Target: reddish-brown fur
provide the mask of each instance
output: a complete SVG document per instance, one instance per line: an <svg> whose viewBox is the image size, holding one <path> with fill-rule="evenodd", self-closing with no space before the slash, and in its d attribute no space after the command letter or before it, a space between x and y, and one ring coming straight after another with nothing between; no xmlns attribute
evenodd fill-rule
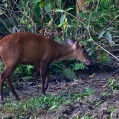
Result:
<svg viewBox="0 0 119 119"><path fill-rule="evenodd" d="M63 60L71 57L76 58L82 62L83 62L89 65L91 63L90 59L85 50L84 46L82 46L77 40L74 44L71 40L67 40L68 44L67 45L61 44L49 38L46 38L40 35L33 34L33 33L24 32L20 32L18 33L14 33L7 36L1 39L0 44L0 56L5 66L5 68L0 78L0 98L2 102L3 100L3 84L5 80L6 80L11 90L15 97L15 98L19 100L19 98L12 85L12 81L11 76L13 72L19 64L29 64L33 65L39 69L41 77L42 87L42 93L44 94L48 87L48 77L47 77L49 65L54 61L61 60Z"/></svg>

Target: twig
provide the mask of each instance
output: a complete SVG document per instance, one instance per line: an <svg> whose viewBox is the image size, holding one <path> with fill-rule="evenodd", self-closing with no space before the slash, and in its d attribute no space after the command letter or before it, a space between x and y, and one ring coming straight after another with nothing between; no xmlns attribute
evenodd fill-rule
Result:
<svg viewBox="0 0 119 119"><path fill-rule="evenodd" d="M119 58L118 58L107 50L97 43L91 38L93 43L100 47L102 49L106 52L113 57L119 62Z"/></svg>
<svg viewBox="0 0 119 119"><path fill-rule="evenodd" d="M5 23L1 18L0 20L4 25L9 32L10 32L9 29Z"/></svg>

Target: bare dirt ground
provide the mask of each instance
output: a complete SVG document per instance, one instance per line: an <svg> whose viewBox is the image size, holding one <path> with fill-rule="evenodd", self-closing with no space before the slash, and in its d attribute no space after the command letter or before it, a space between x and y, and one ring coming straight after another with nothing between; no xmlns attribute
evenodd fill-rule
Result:
<svg viewBox="0 0 119 119"><path fill-rule="evenodd" d="M92 88L94 92L92 96L91 94L90 96L83 99L84 100L77 101L72 104L68 105L63 105L61 106L57 109L53 111L48 111L44 109L39 109L37 112L39 119L78 119L77 116L78 115L80 117L84 115L92 116L92 119L119 119L119 89L118 85L115 87L116 86L114 85L119 84L119 70L113 70L109 71L103 71L95 72L92 74L88 74L80 73L79 75L79 79L77 80L67 81L64 79L63 79L60 81L52 81L52 79L49 83L49 87L47 91L47 94L51 94L56 95L60 92L63 92L72 94L79 93L86 89L88 87ZM34 97L40 97L42 96L40 91L41 87L41 85L40 81L35 78L31 78L28 80L24 80L26 81L21 80L20 82L16 82L14 83L16 91L21 99L21 100L28 99ZM109 79L112 77L116 80L116 84L115 84L113 85L109 84ZM27 116L25 119L29 119Z"/></svg>

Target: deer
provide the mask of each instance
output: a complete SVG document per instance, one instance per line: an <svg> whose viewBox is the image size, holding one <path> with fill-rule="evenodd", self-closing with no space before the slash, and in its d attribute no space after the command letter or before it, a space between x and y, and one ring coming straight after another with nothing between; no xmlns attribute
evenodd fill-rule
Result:
<svg viewBox="0 0 119 119"><path fill-rule="evenodd" d="M91 60L84 46L78 40L74 42L70 39L67 39L67 44L61 44L50 38L44 37L44 36L33 33L27 32L15 32L17 33L10 34L4 37L0 40L0 57L4 65L4 71L1 73L0 78L0 102L4 102L3 89L4 81L6 81L11 91L15 97L16 100L20 100L20 99L15 90L12 83L12 74L19 64L30 65L37 67L40 73L41 83L41 91L44 96L48 86L48 77L49 68L50 64L56 61L65 60L69 58L75 58L79 60L81 62L87 64L85 65L89 65L91 64Z"/></svg>

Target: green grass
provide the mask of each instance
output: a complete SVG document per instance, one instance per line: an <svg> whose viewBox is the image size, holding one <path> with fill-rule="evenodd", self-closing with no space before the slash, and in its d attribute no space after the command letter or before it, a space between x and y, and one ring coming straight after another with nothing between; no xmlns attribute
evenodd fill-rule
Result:
<svg viewBox="0 0 119 119"><path fill-rule="evenodd" d="M90 116L85 115L82 117L77 116L76 119L94 119Z"/></svg>
<svg viewBox="0 0 119 119"><path fill-rule="evenodd" d="M111 77L108 79L109 87L113 90L111 91L118 90L119 89L119 85L118 80L114 79L116 78Z"/></svg>
<svg viewBox="0 0 119 119"><path fill-rule="evenodd" d="M34 97L28 100L14 101L9 102L11 103L5 103L4 105L0 105L0 112L4 114L16 115L18 119L22 118L26 112L30 110L30 113L31 111L33 115L39 108L43 108L43 109L48 111L49 110L54 110L58 108L59 106L67 104L73 104L73 103L93 94L93 90L89 88L85 88L87 89L85 90L81 93L77 94L66 94L62 93L54 96L52 95L43 96L39 98Z"/></svg>

